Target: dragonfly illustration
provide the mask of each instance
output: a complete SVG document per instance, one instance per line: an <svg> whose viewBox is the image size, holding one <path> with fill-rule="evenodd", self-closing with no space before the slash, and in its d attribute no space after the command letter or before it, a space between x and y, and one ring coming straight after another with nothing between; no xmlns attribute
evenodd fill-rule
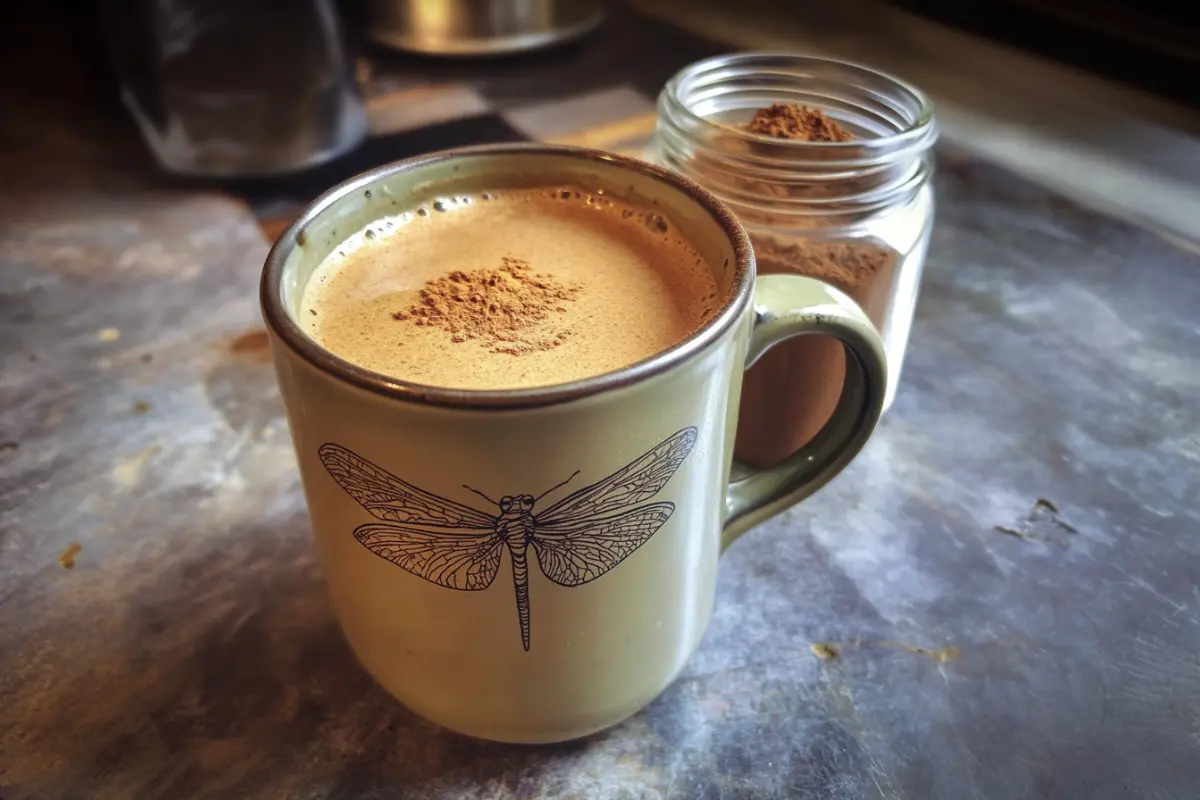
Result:
<svg viewBox="0 0 1200 800"><path fill-rule="evenodd" d="M340 445L328 443L318 449L322 463L340 487L380 522L357 526L353 536L376 555L421 578L444 587L464 591L486 590L496 578L505 544L510 552L522 644L527 652L530 646L530 615L527 550L532 545L544 576L565 588L586 584L613 569L654 535L674 513L674 502L658 502L637 506L657 494L678 469L696 443L697 429L692 427L681 430L604 479L572 493L537 514L534 504L571 481L579 472L540 495L504 495L498 502L468 485L463 486L499 507L499 513L488 513L417 488Z"/></svg>

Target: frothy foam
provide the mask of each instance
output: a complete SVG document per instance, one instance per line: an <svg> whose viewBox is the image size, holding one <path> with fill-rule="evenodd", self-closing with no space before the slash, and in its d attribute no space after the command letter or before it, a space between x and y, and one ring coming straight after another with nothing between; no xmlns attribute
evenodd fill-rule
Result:
<svg viewBox="0 0 1200 800"><path fill-rule="evenodd" d="M403 380L433 386L468 389L508 389L564 383L622 368L673 346L701 326L715 311L717 288L706 262L660 213L573 188L532 191L505 191L441 198L419 208L379 220L348 238L315 271L302 299L300 321L309 334L330 351L358 365ZM454 272L499 267L506 257L528 263L534 271L581 289L546 325L566 334L554 349L515 354L496 352L475 341L455 342L447 331L394 319L395 313L412 305L425 282Z"/></svg>

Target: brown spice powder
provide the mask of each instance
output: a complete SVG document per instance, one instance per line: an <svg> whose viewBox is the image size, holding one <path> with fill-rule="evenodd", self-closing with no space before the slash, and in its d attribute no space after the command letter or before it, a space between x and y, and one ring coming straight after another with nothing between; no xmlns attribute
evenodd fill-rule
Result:
<svg viewBox="0 0 1200 800"><path fill-rule="evenodd" d="M854 140L852 134L832 119L826 116L823 111L790 103L785 104L775 104L757 111L747 128L749 132L761 134L775 138L811 142L844 142Z"/></svg>
<svg viewBox="0 0 1200 800"><path fill-rule="evenodd" d="M838 341L828 336L803 336L785 341L767 351L745 375L734 456L751 466L766 467L779 463L813 438L830 418L841 394L846 368L844 349ZM891 301L892 281L900 255L882 243L834 241L780 240L760 234L751 236L761 275L792 274L816 278L837 287L857 302L878 327L884 319Z"/></svg>
<svg viewBox="0 0 1200 800"><path fill-rule="evenodd" d="M578 286L557 281L550 276L534 272L529 264L519 259L504 257L499 267L453 272L427 282L419 293L417 303L392 315L397 320L414 322L419 326L437 327L449 333L453 342L477 341L495 353L520 354L553 349L561 345L570 335L567 330L556 330L548 324L555 313L566 313L565 304L575 299L581 290Z"/></svg>
<svg viewBox="0 0 1200 800"><path fill-rule="evenodd" d="M891 272L898 258L896 251L882 244L871 241L834 241L792 240L788 243L760 234L752 237L756 255L764 274L798 274L820 279L835 286L852 297L877 324L884 314L890 299Z"/></svg>

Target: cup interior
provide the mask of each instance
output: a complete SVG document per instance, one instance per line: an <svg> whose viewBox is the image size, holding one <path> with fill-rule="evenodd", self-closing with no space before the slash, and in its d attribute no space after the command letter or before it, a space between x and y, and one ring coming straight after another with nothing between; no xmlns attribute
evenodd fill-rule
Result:
<svg viewBox="0 0 1200 800"><path fill-rule="evenodd" d="M697 353L734 323L749 301L754 268L752 250L744 230L726 206L702 188L679 175L635 159L583 149L534 145L498 145L452 150L386 165L358 176L330 190L314 201L274 244L264 268L260 298L267 325L282 343L323 369L371 390L401 394L450 405L531 405L568 399L649 376ZM454 390L420 386L359 368L323 348L297 323L306 287L322 261L351 236L383 218L488 192L568 187L605 196L657 213L706 260L723 299L721 307L706 324L676 346L622 369L567 384L519 390Z"/></svg>

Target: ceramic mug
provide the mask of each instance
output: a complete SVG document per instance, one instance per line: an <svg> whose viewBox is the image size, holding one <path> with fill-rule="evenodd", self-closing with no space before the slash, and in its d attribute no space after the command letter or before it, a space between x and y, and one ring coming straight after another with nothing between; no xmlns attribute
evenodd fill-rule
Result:
<svg viewBox="0 0 1200 800"><path fill-rule="evenodd" d="M644 707L673 680L698 645L710 615L719 554L746 529L812 493L839 472L865 444L882 412L885 358L877 331L851 299L825 283L799 276L756 277L748 236L728 209L707 191L679 175L637 160L589 150L534 145L497 145L442 152L382 166L321 195L281 236L266 259L260 298L316 540L336 616L357 658L376 680L411 710L447 728L484 739L528 743L569 740L606 728ZM673 347L620 370L546 388L487 391L453 390L414 384L362 369L321 348L295 321L307 281L324 258L350 235L381 217L447 196L520 187L579 187L657 209L710 264L724 303L707 324ZM835 335L851 355L839 406L825 428L809 445L780 466L731 479L732 449L743 370L768 348L787 337L815 333Z"/></svg>

